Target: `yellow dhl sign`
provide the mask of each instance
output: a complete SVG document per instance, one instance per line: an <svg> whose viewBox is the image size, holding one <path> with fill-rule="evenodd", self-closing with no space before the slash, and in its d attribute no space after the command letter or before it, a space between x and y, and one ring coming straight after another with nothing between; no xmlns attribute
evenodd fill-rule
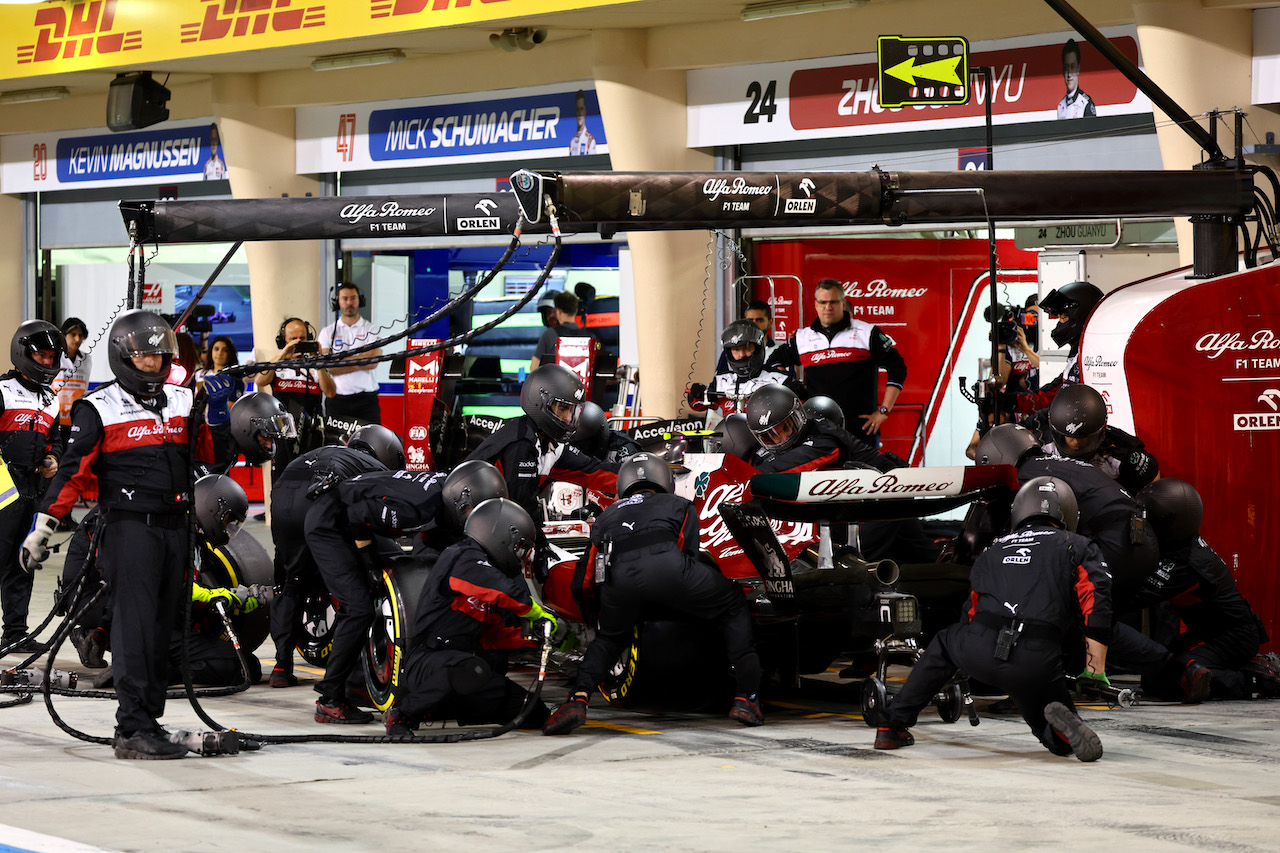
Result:
<svg viewBox="0 0 1280 853"><path fill-rule="evenodd" d="M528 19L549 13L638 2L634 0L183 0L179 2L151 0L69 0L20 7L0 6L0 24L8 34L0 53L0 79L142 64L268 48L332 42L324 52L342 53L341 41L360 37L390 34L512 18Z"/></svg>

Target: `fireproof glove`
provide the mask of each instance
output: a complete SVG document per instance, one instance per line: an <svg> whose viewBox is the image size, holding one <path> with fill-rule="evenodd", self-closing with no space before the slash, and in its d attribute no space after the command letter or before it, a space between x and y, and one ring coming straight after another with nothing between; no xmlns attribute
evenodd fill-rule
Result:
<svg viewBox="0 0 1280 853"><path fill-rule="evenodd" d="M206 422L211 426L220 425L228 423L230 418L230 398L234 384L231 377L220 374L210 374L204 381L203 389L207 397Z"/></svg>
<svg viewBox="0 0 1280 853"><path fill-rule="evenodd" d="M699 383L692 383L688 388L686 397L689 403L702 403L707 389L705 384Z"/></svg>
<svg viewBox="0 0 1280 853"><path fill-rule="evenodd" d="M30 531L22 543L19 561L22 568L29 573L42 567L42 562L50 555L47 546L48 540L58 524L57 519L45 513L37 513Z"/></svg>
<svg viewBox="0 0 1280 853"><path fill-rule="evenodd" d="M531 627L539 629L539 636L541 632L538 622L548 622L551 626L551 637L549 641L552 646L557 645L562 637L565 628L561 626L555 616L543 608L536 601L531 603L531 608L524 618L528 620Z"/></svg>
<svg viewBox="0 0 1280 853"><path fill-rule="evenodd" d="M1078 687L1082 687L1087 685L1102 688L1108 688L1112 685L1105 673L1094 673L1086 670L1076 676L1076 682Z"/></svg>

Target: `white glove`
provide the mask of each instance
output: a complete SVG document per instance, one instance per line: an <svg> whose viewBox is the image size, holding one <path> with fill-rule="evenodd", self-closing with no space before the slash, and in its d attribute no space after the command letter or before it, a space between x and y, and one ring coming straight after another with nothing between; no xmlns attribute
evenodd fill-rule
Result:
<svg viewBox="0 0 1280 853"><path fill-rule="evenodd" d="M19 562L22 568L29 573L42 567L42 562L50 555L46 546L51 535L57 527L58 523L57 519L45 513L37 513L31 530L22 543Z"/></svg>

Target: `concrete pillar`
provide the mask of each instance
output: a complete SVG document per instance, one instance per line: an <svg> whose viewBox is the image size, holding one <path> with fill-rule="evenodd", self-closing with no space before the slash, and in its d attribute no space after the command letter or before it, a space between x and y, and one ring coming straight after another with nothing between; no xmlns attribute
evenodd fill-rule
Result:
<svg viewBox="0 0 1280 853"><path fill-rule="evenodd" d="M264 108L257 106L257 78L253 75L223 75L213 80L212 102L222 141L233 196L238 199L280 197L283 193L295 198L319 193L320 184L314 177L295 175L295 121L293 108ZM318 316L321 275L321 246L319 241L265 241L244 243L249 267L255 351L258 360L275 355L274 338L283 319L297 315L319 326L322 317Z"/></svg>
<svg viewBox="0 0 1280 853"><path fill-rule="evenodd" d="M5 348L5 361L7 362L8 346L17 327L26 320L34 318L34 314L27 316L23 310L23 275L27 254L22 225L22 200L20 196L0 195L0 234L7 235L4 240L7 250L0 254L0 304L10 307L0 318L0 342ZM56 322L59 318L51 318Z"/></svg>
<svg viewBox="0 0 1280 853"><path fill-rule="evenodd" d="M693 378L704 381L712 374L719 348L714 332L716 311L715 276L705 284L706 258L710 237L706 231L675 231L671 232L629 232L628 237L633 255L643 405L645 415L674 416L681 405L692 365ZM712 155L702 150L690 150L686 145L686 87L684 71L649 70L646 59L647 39L641 31L595 31L592 36L594 77L614 171L708 171L714 168ZM704 287L711 287L704 314L703 303ZM700 318L702 322L701 341L698 345Z"/></svg>
<svg viewBox="0 0 1280 853"><path fill-rule="evenodd" d="M1280 131L1280 117L1267 109L1251 107L1252 14L1249 9L1206 8L1199 0L1166 0L1162 2L1134 3L1133 10L1145 72L1193 117L1212 110L1229 110L1239 106L1247 110L1246 143L1263 140L1266 130ZM1163 164L1166 169L1187 169L1205 159L1201 147L1157 108L1155 115ZM1190 220L1180 219L1176 222L1181 263L1191 265L1193 249ZM1232 119L1218 129L1218 141L1227 157L1233 157ZM1275 167L1271 157L1254 160ZM1201 127L1208 127L1207 119L1200 119Z"/></svg>

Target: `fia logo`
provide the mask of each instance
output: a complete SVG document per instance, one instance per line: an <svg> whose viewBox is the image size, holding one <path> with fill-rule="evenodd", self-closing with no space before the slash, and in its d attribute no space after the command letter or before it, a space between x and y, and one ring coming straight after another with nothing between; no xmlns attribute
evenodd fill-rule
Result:
<svg viewBox="0 0 1280 853"><path fill-rule="evenodd" d="M269 29L274 33L325 26L325 8L323 4L300 8L290 8L292 0L202 0L206 4L204 18L199 21L182 24L180 28L180 42L185 43L223 39L228 36L238 37L263 35Z"/></svg>
<svg viewBox="0 0 1280 853"><path fill-rule="evenodd" d="M142 31L111 32L118 0L85 0L79 2L56 5L46 4L35 12L33 24L38 31L36 44L17 46L17 64L26 64L51 61L64 56L68 58L118 53L122 51L135 50L142 48Z"/></svg>

